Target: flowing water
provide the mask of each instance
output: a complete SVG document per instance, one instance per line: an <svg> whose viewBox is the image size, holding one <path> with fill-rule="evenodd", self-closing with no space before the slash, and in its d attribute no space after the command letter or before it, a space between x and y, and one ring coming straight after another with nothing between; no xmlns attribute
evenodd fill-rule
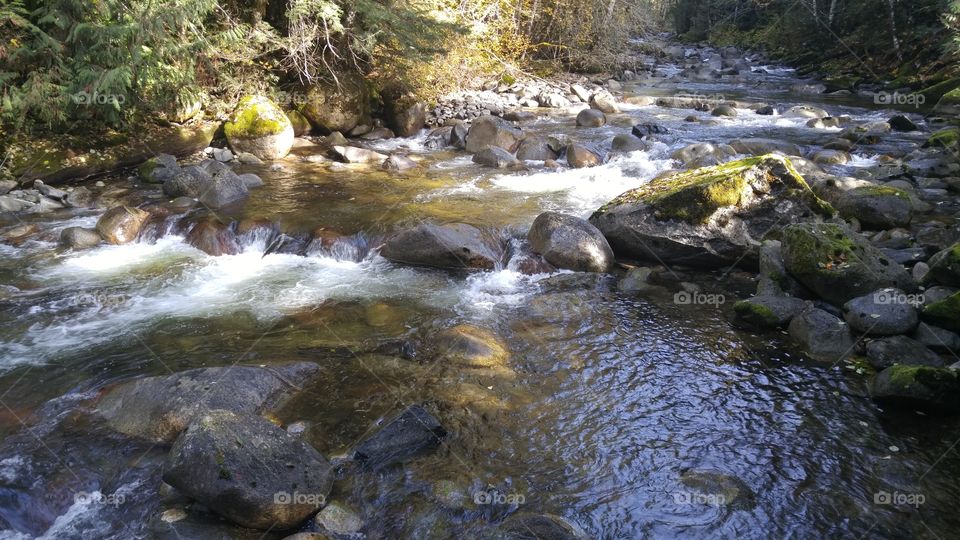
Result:
<svg viewBox="0 0 960 540"><path fill-rule="evenodd" d="M150 537L170 495L160 493L159 468L167 449L122 438L91 419L85 405L103 384L133 376L162 375L191 368L309 360L323 365L323 376L278 415L280 423L309 422L308 440L327 456L343 455L380 418L413 403L434 403L450 435L440 451L389 473L351 476L337 482L332 496L359 509L368 538L478 538L515 510L561 515L595 538L677 537L806 538L950 537L960 524L960 463L955 452L958 421L880 410L866 395L866 379L847 366L812 363L794 351L783 334L754 336L731 327L731 304L755 289L751 274L667 269L670 280L647 292L622 292L615 276L521 274L510 263L494 271L463 274L391 264L373 250L387 234L426 220L469 223L497 230L518 246L535 216L549 209L586 217L609 199L675 166L669 153L692 142L726 142L739 137L770 137L809 146L822 143L832 131L807 128L803 119L756 115L748 110L712 125L683 122L690 113L709 120L709 113L652 106L628 106L601 129L575 128L570 112L544 113L524 130L603 145L638 122L656 122L671 129L651 150L622 155L592 169L499 172L475 166L466 153L425 148L425 136L374 143L376 150L408 150L424 167L401 175L361 166L341 167L285 160L283 171L244 165L267 181L243 207L220 218L274 221L291 237L321 228L347 237L339 245L299 255L267 252L265 236L244 235L241 254L213 257L190 246L173 230L132 244L65 253L54 249L59 229L96 223L97 213L72 211L31 218L45 233L19 247L0 246L0 527L0 538ZM682 92L791 105L812 100L788 92L797 81L790 70L773 66L734 82L692 83L672 76L676 66L660 65L656 77L626 85L626 94L665 96ZM510 373L474 373L439 365L419 354L435 332L461 322L488 328L503 338L511 350ZM476 506L464 511L445 510L430 495L432 484L447 479L475 491L492 486L523 504ZM706 470L736 478L750 491L735 504L710 504L680 481L688 470ZM876 165L876 156L890 148L908 151L924 140L922 134L890 134L879 147L862 146L851 164L833 172L848 174ZM892 114L858 98L818 98L818 105L861 121L887 119ZM729 299L719 306L689 306L673 302L681 281L692 281ZM922 504L883 504L883 493L922 496ZM124 196L156 200L156 189L140 185ZM118 504L95 502L76 493L97 493Z"/></svg>

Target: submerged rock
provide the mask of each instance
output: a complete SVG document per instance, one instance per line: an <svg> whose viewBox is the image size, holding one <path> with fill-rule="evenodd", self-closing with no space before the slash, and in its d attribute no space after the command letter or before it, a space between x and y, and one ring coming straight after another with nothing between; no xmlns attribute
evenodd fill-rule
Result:
<svg viewBox="0 0 960 540"><path fill-rule="evenodd" d="M314 518L314 522L324 531L337 535L354 535L360 532L364 525L363 521L359 514L353 509L337 501L334 501L324 507L322 511Z"/></svg>
<svg viewBox="0 0 960 540"><path fill-rule="evenodd" d="M460 367L475 368L488 368L505 366L509 360L510 354L506 344L491 331L471 325L462 324L442 331L432 337L431 344L435 349L436 360Z"/></svg>
<svg viewBox="0 0 960 540"><path fill-rule="evenodd" d="M938 412L960 412L960 371L948 368L921 366L894 365L884 370L877 375L871 386L871 394L874 400L897 407L914 408Z"/></svg>
<svg viewBox="0 0 960 540"><path fill-rule="evenodd" d="M585 540L589 538L583 531L560 516L545 514L520 513L512 516L500 524L498 538L513 540Z"/></svg>
<svg viewBox="0 0 960 540"><path fill-rule="evenodd" d="M407 409L357 446L354 452L354 459L367 469L379 470L395 464L405 462L417 457L433 452L440 446L447 433L438 420L421 405L414 405Z"/></svg>
<svg viewBox="0 0 960 540"><path fill-rule="evenodd" d="M236 153L245 152L250 153L261 159L280 159L288 154L293 144L294 129L287 115L275 104L263 96L246 96L240 100L232 116L224 125L224 132L231 149Z"/></svg>
<svg viewBox="0 0 960 540"><path fill-rule="evenodd" d="M150 216L149 212L137 208L126 206L117 206L110 209L100 217L95 227L97 231L104 240L112 244L123 244L131 242L136 239Z"/></svg>
<svg viewBox="0 0 960 540"><path fill-rule="evenodd" d="M792 319L788 328L789 334L811 358L821 361L832 362L837 362L849 356L853 351L855 342L848 326L843 320L823 310L813 307L808 307Z"/></svg>
<svg viewBox="0 0 960 540"><path fill-rule="evenodd" d="M618 257L642 259L709 267L736 263L754 271L757 267L759 246L762 240L781 225L815 218L822 214L830 214L833 210L815 195L787 159L776 155L768 155L656 178L644 186L624 193L594 213L590 220L605 236Z"/></svg>
<svg viewBox="0 0 960 540"><path fill-rule="evenodd" d="M163 481L237 524L261 530L293 528L300 524L325 503L334 481L330 463L311 446L261 417L250 414L239 414L225 410L212 410L196 417L175 442L164 467Z"/></svg>
<svg viewBox="0 0 960 540"><path fill-rule="evenodd" d="M499 240L471 225L460 223L440 225L424 223L414 228L402 232L389 239L381 250L381 255L387 259L397 263L453 269L478 269L491 270L501 263L502 247Z"/></svg>
<svg viewBox="0 0 960 540"><path fill-rule="evenodd" d="M722 506L740 509L748 509L754 506L756 497L752 490L740 479L722 472L710 470L689 469L683 472L680 477L680 482L685 486L701 494L703 503L715 506ZM690 497L688 493L687 502L693 502L694 497Z"/></svg>
<svg viewBox="0 0 960 540"><path fill-rule="evenodd" d="M528 238L534 252L542 255L546 261L558 268L589 272L609 272L615 261L614 254L603 234L587 221L577 217L553 212L544 212L537 217L528 233Z"/></svg>

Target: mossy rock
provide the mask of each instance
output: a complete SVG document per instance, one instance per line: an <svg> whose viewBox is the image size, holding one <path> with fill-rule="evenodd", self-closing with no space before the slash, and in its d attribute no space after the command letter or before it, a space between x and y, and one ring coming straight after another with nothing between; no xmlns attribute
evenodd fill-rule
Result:
<svg viewBox="0 0 960 540"><path fill-rule="evenodd" d="M930 324L956 332L960 332L960 291L944 299L925 306L921 314L922 320Z"/></svg>
<svg viewBox="0 0 960 540"><path fill-rule="evenodd" d="M877 401L893 405L935 411L956 412L960 411L960 376L955 369L925 366L894 365L879 373L871 385L871 396Z"/></svg>
<svg viewBox="0 0 960 540"><path fill-rule="evenodd" d="M927 103L934 103L938 101L947 94L957 89L960 89L960 78L952 78L922 90L918 93L925 97Z"/></svg>
<svg viewBox="0 0 960 540"><path fill-rule="evenodd" d="M960 115L960 87L949 92L939 99L933 111L938 114L951 115Z"/></svg>
<svg viewBox="0 0 960 540"><path fill-rule="evenodd" d="M853 188L843 193L835 201L840 215L848 219L856 217L864 226L876 229L886 229L905 226L910 222L913 214L913 204L908 193L904 191L893 187L876 185L870 185Z"/></svg>
<svg viewBox="0 0 960 540"><path fill-rule="evenodd" d="M305 102L298 109L314 127L325 133L336 131L348 133L370 114L370 89L365 79L358 74L338 74L338 81L321 82L306 89Z"/></svg>
<svg viewBox="0 0 960 540"><path fill-rule="evenodd" d="M793 318L803 310L806 304L803 300L785 296L757 296L734 304L735 321L741 326L751 329L762 330L770 330L787 326Z"/></svg>
<svg viewBox="0 0 960 540"><path fill-rule="evenodd" d="M308 119L301 113L294 110L290 110L285 113L293 128L295 137L299 137L308 133L313 129Z"/></svg>
<svg viewBox="0 0 960 540"><path fill-rule="evenodd" d="M930 271L925 278L925 282L929 282L955 287L960 287L960 242L936 254L929 260Z"/></svg>
<svg viewBox="0 0 960 540"><path fill-rule="evenodd" d="M224 126L224 133L231 148L235 153L248 152L262 159L276 159L284 157L292 147L294 135L294 129L287 115L275 104L264 96L245 96L239 102L234 112Z"/></svg>
<svg viewBox="0 0 960 540"><path fill-rule="evenodd" d="M948 128L936 132L930 136L925 144L926 147L935 147L950 148L957 147L960 142L960 128Z"/></svg>

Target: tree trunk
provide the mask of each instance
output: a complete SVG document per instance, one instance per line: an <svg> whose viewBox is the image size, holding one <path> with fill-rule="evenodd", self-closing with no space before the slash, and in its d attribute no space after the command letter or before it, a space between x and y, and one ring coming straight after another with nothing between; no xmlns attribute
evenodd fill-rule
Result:
<svg viewBox="0 0 960 540"><path fill-rule="evenodd" d="M899 60L902 61L903 59L899 41L897 37L896 17L895 8L896 0L888 0L888 2L890 13L890 20L891 36L894 49Z"/></svg>

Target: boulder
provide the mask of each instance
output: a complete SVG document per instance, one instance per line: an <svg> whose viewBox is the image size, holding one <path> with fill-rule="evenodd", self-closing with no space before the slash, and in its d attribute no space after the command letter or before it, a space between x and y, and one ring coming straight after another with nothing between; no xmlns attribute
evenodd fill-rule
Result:
<svg viewBox="0 0 960 540"><path fill-rule="evenodd" d="M801 149L795 144L789 142L772 139L758 138L746 138L733 140L730 145L737 153L757 156L770 153L777 152L790 156L797 156L802 155Z"/></svg>
<svg viewBox="0 0 960 540"><path fill-rule="evenodd" d="M265 184L262 178L256 174L250 173L246 173L240 174L238 176L242 183L248 190L264 186Z"/></svg>
<svg viewBox="0 0 960 540"><path fill-rule="evenodd" d="M936 104L934 108L934 114L952 116L960 116L960 87L944 94Z"/></svg>
<svg viewBox="0 0 960 540"><path fill-rule="evenodd" d="M925 346L935 351L942 352L956 352L960 351L960 336L956 333L934 326L921 322L913 334L913 338Z"/></svg>
<svg viewBox="0 0 960 540"><path fill-rule="evenodd" d="M786 271L783 260L781 242L774 240L763 241L759 254L759 272L758 295L791 296L805 298L810 296L809 291Z"/></svg>
<svg viewBox="0 0 960 540"><path fill-rule="evenodd" d="M840 214L847 219L855 218L866 227L880 229L888 229L908 225L913 215L913 206L909 195L902 190L885 186L862 186L844 191L836 197L830 197Z"/></svg>
<svg viewBox="0 0 960 540"><path fill-rule="evenodd" d="M499 265L502 255L502 246L499 240L470 225L459 223L440 225L424 223L395 235L386 242L381 251L381 255L387 259L397 263L453 269L476 269L491 270Z"/></svg>
<svg viewBox="0 0 960 540"><path fill-rule="evenodd" d="M620 111L615 98L608 92L599 92L592 95L589 100L589 105L591 110L597 110L606 114L612 114L619 113Z"/></svg>
<svg viewBox="0 0 960 540"><path fill-rule="evenodd" d="M505 149L494 146L488 146L473 155L472 162L486 167L497 168L505 168L514 167L520 164L519 160L512 154Z"/></svg>
<svg viewBox="0 0 960 540"><path fill-rule="evenodd" d="M514 122L528 122L533 121L537 119L537 115L528 111L516 110L514 111L510 111L506 113L502 117L503 119Z"/></svg>
<svg viewBox="0 0 960 540"><path fill-rule="evenodd" d="M415 168L419 166L415 161L405 156L392 154L381 164L381 168L392 171L400 171L400 172Z"/></svg>
<svg viewBox="0 0 960 540"><path fill-rule="evenodd" d="M489 146L496 146L511 152L515 151L519 145L523 135L522 131L500 118L488 115L475 119L467 132L465 146L466 152L475 153Z"/></svg>
<svg viewBox="0 0 960 540"><path fill-rule="evenodd" d="M417 457L431 453L439 447L447 432L436 418L421 405L415 405L408 408L391 421L387 422L374 434L357 445L353 454L354 459L367 469L380 470L395 464L405 462Z"/></svg>
<svg viewBox="0 0 960 540"><path fill-rule="evenodd" d="M162 184L177 174L181 169L174 156L167 154L159 154L143 162L138 168L138 176L145 182Z"/></svg>
<svg viewBox="0 0 960 540"><path fill-rule="evenodd" d="M896 364L911 365L922 365L938 367L942 367L944 363L940 356L918 341L902 335L896 335L870 341L866 346L866 357L869 363L877 370L882 370Z"/></svg>
<svg viewBox="0 0 960 540"><path fill-rule="evenodd" d="M566 156L569 166L576 168L593 167L601 164L602 160L598 153L584 145L576 143L570 143L566 149Z"/></svg>
<svg viewBox="0 0 960 540"><path fill-rule="evenodd" d="M576 125L582 127L599 127L605 125L607 120L605 114L598 109L588 108L579 112L576 118Z"/></svg>
<svg viewBox="0 0 960 540"><path fill-rule="evenodd" d="M786 296L757 296L734 303L735 322L746 328L761 330L769 330L786 327L794 317L800 313L806 306L806 301Z"/></svg>
<svg viewBox="0 0 960 540"><path fill-rule="evenodd" d="M611 147L611 151L615 152L628 153L638 151L643 151L649 148L648 144L641 139L631 134L621 134L614 137Z"/></svg>
<svg viewBox="0 0 960 540"><path fill-rule="evenodd" d="M521 141L516 155L517 159L526 161L528 160L541 161L554 160L557 158L557 154L554 150L551 142L548 138L539 136L527 136Z"/></svg>
<svg viewBox="0 0 960 540"><path fill-rule="evenodd" d="M936 326L955 332L960 332L960 291L945 298L936 301L932 301L928 298L928 302L924 307L922 313L922 319L929 324Z"/></svg>
<svg viewBox="0 0 960 540"><path fill-rule="evenodd" d="M398 100L388 100L388 125L395 132L397 136L404 137L412 137L418 134L420 130L424 128L427 118L427 108L426 104L420 101L415 101L407 98Z"/></svg>
<svg viewBox="0 0 960 540"><path fill-rule="evenodd" d="M838 362L850 355L853 351L855 343L849 328L843 320L828 312L811 306L806 308L792 319L788 328L789 334L811 358L819 361L832 362Z"/></svg>
<svg viewBox="0 0 960 540"><path fill-rule="evenodd" d="M197 416L176 440L164 465L163 481L229 520L245 527L263 530L286 530L298 526L325 503L334 481L330 463L310 445L260 416L223 410L212 410Z"/></svg>
<svg viewBox="0 0 960 540"><path fill-rule="evenodd" d="M909 302L906 294L896 289L883 289L850 300L843 305L845 319L852 329L865 334L879 336L904 334L914 331L919 321L918 313L916 307Z"/></svg>
<svg viewBox="0 0 960 540"><path fill-rule="evenodd" d="M199 195L198 200L207 207L214 209L218 209L243 200L248 194L247 186L243 179L230 169L224 169L212 175L210 183L203 187L202 191Z"/></svg>
<svg viewBox="0 0 960 540"><path fill-rule="evenodd" d="M733 147L723 144L697 143L677 150L671 154L671 158L680 161L686 167L696 168L713 166L724 162L738 153Z"/></svg>
<svg viewBox="0 0 960 540"><path fill-rule="evenodd" d="M765 105L756 109L756 115L772 116L780 113L778 111L774 106L770 105Z"/></svg>
<svg viewBox="0 0 960 540"><path fill-rule="evenodd" d="M198 198L212 182L212 175L205 169L198 166L183 167L182 171L164 183L162 189L165 195L173 198L182 197Z"/></svg>
<svg viewBox="0 0 960 540"><path fill-rule="evenodd" d="M558 268L587 272L609 272L615 262L614 254L603 234L586 220L573 216L552 212L544 212L537 217L528 233L528 239L534 252L542 255L546 261Z"/></svg>
<svg viewBox="0 0 960 540"><path fill-rule="evenodd" d="M870 391L872 398L882 404L888 404L893 406L937 412L957 412L960 408L960 372L954 369L925 366L894 365L880 372L873 381Z"/></svg>
<svg viewBox="0 0 960 540"><path fill-rule="evenodd" d="M100 236L110 244L123 244L131 242L136 239L150 216L149 212L137 208L126 206L117 206L110 209L100 217L95 227Z"/></svg>
<svg viewBox="0 0 960 540"><path fill-rule="evenodd" d="M925 278L925 282L930 283L935 283L947 286L956 287L960 287L960 242L948 248L936 253L928 262L930 269Z"/></svg>
<svg viewBox="0 0 960 540"><path fill-rule="evenodd" d="M726 104L720 104L711 111L711 115L715 117L736 117L738 114L736 108L730 105Z"/></svg>
<svg viewBox="0 0 960 540"><path fill-rule="evenodd" d="M185 239L188 244L212 256L231 255L239 253L241 249L234 230L217 220L213 219L207 219L194 224Z"/></svg>
<svg viewBox="0 0 960 540"><path fill-rule="evenodd" d="M323 133L337 132L348 133L359 124L364 118L369 117L370 109L368 96L370 95L366 82L362 76L352 73L339 73L336 81L327 81L313 85L305 91L304 102L299 111L309 120L312 125Z"/></svg>
<svg viewBox="0 0 960 540"><path fill-rule="evenodd" d="M919 127L905 115L895 115L887 121L893 131L908 132L918 131Z"/></svg>
<svg viewBox="0 0 960 540"><path fill-rule="evenodd" d="M885 256L865 239L845 226L833 223L795 223L785 227L781 233L782 250L785 267L792 276L814 293L835 305L841 305L851 299L887 287L914 290L913 280L904 268Z"/></svg>
<svg viewBox="0 0 960 540"><path fill-rule="evenodd" d="M784 117L803 118L823 118L831 116L827 111L813 106L805 105L800 105L789 108L783 115Z"/></svg>
<svg viewBox="0 0 960 540"><path fill-rule="evenodd" d="M593 214L590 220L605 236L618 257L709 267L736 264L752 270L757 270L759 244L782 224L802 221L833 212L828 205L816 197L787 159L776 155L768 155L695 170L675 173L652 180L648 184L622 194Z"/></svg>
<svg viewBox="0 0 960 540"><path fill-rule="evenodd" d="M848 163L852 157L847 152L836 150L825 149L815 153L811 158L812 162L822 165L842 165Z"/></svg>
<svg viewBox="0 0 960 540"><path fill-rule="evenodd" d="M432 356L437 361L450 365L466 368L497 368L506 366L510 356L507 346L500 338L487 329L465 324L461 324L444 330L431 337L431 344L435 351Z"/></svg>
<svg viewBox="0 0 960 540"><path fill-rule="evenodd" d="M301 137L310 133L312 129L311 123L303 114L295 110L285 111L287 117L290 122L294 132L294 137Z"/></svg>
<svg viewBox="0 0 960 540"><path fill-rule="evenodd" d="M76 250L85 249L99 245L103 240L96 229L77 227L67 227L60 232L59 245L63 247Z"/></svg>
<svg viewBox="0 0 960 540"><path fill-rule="evenodd" d="M669 133L669 129L657 123L648 123L650 122L634 125L631 132L633 135L641 138L646 136Z"/></svg>
<svg viewBox="0 0 960 540"><path fill-rule="evenodd" d="M287 155L293 145L294 129L286 114L275 104L263 96L245 96L239 102L232 115L224 125L224 133L233 152L248 152L262 159L278 159Z"/></svg>
<svg viewBox="0 0 960 540"><path fill-rule="evenodd" d="M224 409L239 413L265 414L275 410L299 390L290 381L301 383L319 374L319 366L311 362L298 362L267 367L239 366L194 369L170 375L139 378L118 383L105 389L95 407L96 414L104 419L111 428L123 434L162 443L170 443L197 417L214 409Z"/></svg>
<svg viewBox="0 0 960 540"><path fill-rule="evenodd" d="M382 126L380 127L375 127L361 136L360 139L368 141L374 141L394 138L396 136L393 130Z"/></svg>
<svg viewBox="0 0 960 540"><path fill-rule="evenodd" d="M368 149L351 146L346 146L336 145L331 148L335 156L341 161L347 163L374 163L381 164L387 159L387 155Z"/></svg>

